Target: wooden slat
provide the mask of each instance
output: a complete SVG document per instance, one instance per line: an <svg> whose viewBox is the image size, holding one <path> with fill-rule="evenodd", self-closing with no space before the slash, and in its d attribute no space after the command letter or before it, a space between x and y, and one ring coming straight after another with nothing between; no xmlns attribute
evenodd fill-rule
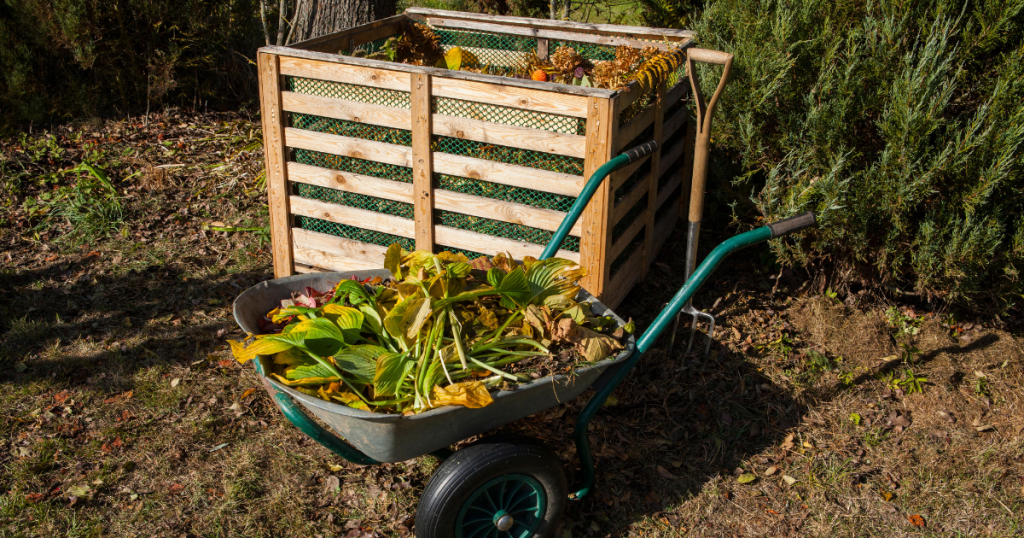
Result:
<svg viewBox="0 0 1024 538"><path fill-rule="evenodd" d="M284 55L280 56L281 74L285 75L352 84L406 92L410 86L410 73L399 70L381 69L306 58ZM335 55L324 55L334 59ZM294 49L284 49L290 52Z"/></svg>
<svg viewBox="0 0 1024 538"><path fill-rule="evenodd" d="M435 152L434 157L434 170L438 173L475 179L569 196L578 196L584 185L583 176L572 175L469 157Z"/></svg>
<svg viewBox="0 0 1024 538"><path fill-rule="evenodd" d="M291 210L294 215L299 215L399 236L411 238L415 236L415 224L414 220L341 205L303 198L296 196L290 196Z"/></svg>
<svg viewBox="0 0 1024 538"><path fill-rule="evenodd" d="M293 250L291 245L287 175L284 137L285 117L281 110L281 97L279 60L277 56L266 54L258 54L259 80L265 154L274 273L276 278L291 276L293 272Z"/></svg>
<svg viewBox="0 0 1024 538"><path fill-rule="evenodd" d="M553 91L541 91L504 85L452 79L443 77L435 77L432 83L432 92L433 96L466 100L541 112L586 118L586 98L578 95L566 94Z"/></svg>
<svg viewBox="0 0 1024 538"><path fill-rule="evenodd" d="M659 189L654 211L656 212L669 198L681 183L681 174L676 174L674 178L666 185L664 189Z"/></svg>
<svg viewBox="0 0 1024 538"><path fill-rule="evenodd" d="M406 9L405 13L413 16L450 18L454 19L475 20L499 24L580 32L585 32L609 35L615 35L635 38L644 37L662 41L686 41L692 39L694 35L693 31L634 26L586 23L580 22L493 15L414 7Z"/></svg>
<svg viewBox="0 0 1024 538"><path fill-rule="evenodd" d="M675 136L685 136L685 133L676 133L687 122L689 115L689 111L684 107L676 111L672 117L664 120L662 140L666 140Z"/></svg>
<svg viewBox="0 0 1024 538"><path fill-rule="evenodd" d="M659 164L659 168L657 176L660 177L669 171L686 149L688 145L687 140L684 140L674 145L667 153L663 154Z"/></svg>
<svg viewBox="0 0 1024 538"><path fill-rule="evenodd" d="M413 203L413 184L378 178L349 172L339 171L293 162L289 162L287 166L289 181L335 189L358 194L377 197L409 204Z"/></svg>
<svg viewBox="0 0 1024 538"><path fill-rule="evenodd" d="M678 205L675 210L671 210L663 216L661 220L656 225L654 229L654 245L655 251L659 251L666 241L671 235L675 227L679 214Z"/></svg>
<svg viewBox="0 0 1024 538"><path fill-rule="evenodd" d="M321 96L285 91L282 95L282 105L286 111L308 114L361 123L408 130L411 123L411 115L410 110Z"/></svg>
<svg viewBox="0 0 1024 538"><path fill-rule="evenodd" d="M617 203L616 203L612 212L610 222L617 225L621 219L632 209L640 199L647 195L649 186L645 177L637 182L630 192ZM642 214L641 216L637 218L642 218Z"/></svg>
<svg viewBox="0 0 1024 538"><path fill-rule="evenodd" d="M285 128L285 146L294 148L311 150L390 164L398 166L412 167L412 148L403 146L311 131L292 128Z"/></svg>
<svg viewBox="0 0 1024 538"><path fill-rule="evenodd" d="M502 238L465 230L442 226L436 226L435 231L437 244L478 252L492 256L500 252L509 252L514 259L521 259L525 256L537 257L543 252L544 246ZM579 253L559 249L554 256L579 263L580 259Z"/></svg>
<svg viewBox="0 0 1024 538"><path fill-rule="evenodd" d="M609 259L616 260L621 253L631 244L639 232L645 228L646 224L645 220L639 218L635 220L612 246L609 255Z"/></svg>
<svg viewBox="0 0 1024 538"><path fill-rule="evenodd" d="M432 127L430 76L422 73L416 73L411 76L411 112L413 121L412 132L414 210L416 229L415 237L417 250L434 251L434 233L433 210L434 205L433 188L433 153L430 148Z"/></svg>
<svg viewBox="0 0 1024 538"><path fill-rule="evenodd" d="M625 89L621 90L618 98L616 101L616 105L615 114L617 119L619 114L635 102L636 100L645 95L649 88L647 88L636 81L633 81L628 84Z"/></svg>
<svg viewBox="0 0 1024 538"><path fill-rule="evenodd" d="M641 268L643 260L642 248L640 246L618 270L608 285L608 289L601 301L613 310L618 307L634 286L641 276Z"/></svg>
<svg viewBox="0 0 1024 538"><path fill-rule="evenodd" d="M546 61L549 57L549 40L545 38L538 38L537 41L537 47L536 54L538 59Z"/></svg>
<svg viewBox="0 0 1024 538"><path fill-rule="evenodd" d="M603 98L609 98L617 95L619 91L600 88L596 88L512 78L496 75L488 75L464 71L454 71L446 69L411 65L387 61L336 55L287 47L268 46L258 49L262 53L275 54L284 57L297 58L350 66L368 68L367 77L376 76L383 79L382 73L425 73L437 77L471 81L544 91ZM342 79L337 81L406 91L409 84L390 86L392 81L384 79L388 86L371 82L356 82ZM315 76L315 79L336 80L325 76ZM348 76L347 72L336 76ZM296 73L286 73L304 76Z"/></svg>
<svg viewBox="0 0 1024 538"><path fill-rule="evenodd" d="M648 201L645 215L646 229L652 232L655 226L655 219L659 194L660 168L661 148L659 144L659 149L655 151L651 157L651 171L648 175ZM663 81L658 88L655 102L651 108L654 110L654 117L653 138L659 141L663 140L664 98L666 90L666 85ZM653 239L653 233L649 233L645 235L644 261L641 269L642 273L641 281L645 281L655 254Z"/></svg>
<svg viewBox="0 0 1024 538"><path fill-rule="evenodd" d="M620 169L613 172L610 179L612 192L616 190L638 169L646 163L650 156L645 156L645 157L631 163Z"/></svg>
<svg viewBox="0 0 1024 538"><path fill-rule="evenodd" d="M619 128L619 132L616 139L617 147L615 153L620 153L625 150L630 149L625 146L634 142L634 138L643 132L655 119L655 107L653 103L647 107L647 108L625 125ZM648 142L643 140L636 143Z"/></svg>
<svg viewBox="0 0 1024 538"><path fill-rule="evenodd" d="M587 271L587 275L582 281L583 287L600 299L605 289L611 226L609 221L612 199L609 182L604 181L597 189L582 215L583 229L580 251L580 266ZM615 108L615 99L601 99L591 97L588 102L587 135L587 153L584 166L584 177L589 179L597 169L611 158L612 147L617 125L617 116L612 115Z"/></svg>
<svg viewBox="0 0 1024 538"><path fill-rule="evenodd" d="M688 78L684 76L679 79L676 84L666 92L664 109L667 109L674 105L679 100L685 98L689 95L690 87Z"/></svg>
<svg viewBox="0 0 1024 538"><path fill-rule="evenodd" d="M496 123L473 119L439 114L433 114L434 134L462 139L467 139L491 144L507 146L580 158L585 157L585 136L551 132L538 129Z"/></svg>
<svg viewBox="0 0 1024 538"><path fill-rule="evenodd" d="M627 46L635 48L653 47L663 51L675 50L678 45L661 42L644 41L626 37L590 34L567 31L563 29L546 29L475 21L461 20L456 18L431 16L427 19L430 25L435 27L490 32L512 35L519 35L533 37L589 43L611 46Z"/></svg>
<svg viewBox="0 0 1024 538"><path fill-rule="evenodd" d="M290 48L336 53L340 50L348 47L348 38L358 35L366 34L380 28L391 27L397 27L398 29L410 19L404 12L397 15L378 20L370 23L350 28L289 45ZM378 38L368 40L372 41Z"/></svg>
<svg viewBox="0 0 1024 538"><path fill-rule="evenodd" d="M294 265L294 269L295 273L300 274L320 273L331 272L331 271L296 262Z"/></svg>
<svg viewBox="0 0 1024 538"><path fill-rule="evenodd" d="M537 208L522 204L496 200L478 196L438 189L433 191L435 209L449 211L538 228L549 231L556 231L566 213L549 209ZM414 189L412 184L346 172L337 171L293 162L288 162L288 172L290 181L336 189L363 195L373 196L404 203L413 203ZM570 231L571 235L580 236L582 225L578 222Z"/></svg>
<svg viewBox="0 0 1024 538"><path fill-rule="evenodd" d="M294 238L296 261L311 266L337 271L369 269L379 269L384 267L384 258L387 248L313 231L293 227L292 232Z"/></svg>
<svg viewBox="0 0 1024 538"><path fill-rule="evenodd" d="M575 157L583 157L585 152L585 137L518 126L508 125L461 117L433 114L433 133L439 135ZM408 130L414 114L408 110L334 98L290 92L284 92L282 97L285 110L374 125ZM414 74L410 77L414 81L428 75Z"/></svg>
<svg viewBox="0 0 1024 538"><path fill-rule="evenodd" d="M495 200L483 197L439 189L435 191L435 204L438 209L538 228L549 231L556 231L567 213L559 211L532 207L524 204ZM579 236L583 227L578 221L570 231L570 235Z"/></svg>

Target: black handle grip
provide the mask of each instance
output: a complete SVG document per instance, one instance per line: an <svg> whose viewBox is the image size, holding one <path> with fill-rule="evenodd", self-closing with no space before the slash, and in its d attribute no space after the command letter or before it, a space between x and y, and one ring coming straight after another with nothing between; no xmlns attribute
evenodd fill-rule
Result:
<svg viewBox="0 0 1024 538"><path fill-rule="evenodd" d="M635 147L625 152L625 155L629 158L629 162L632 163L651 154L659 148L657 141L652 140L650 141Z"/></svg>
<svg viewBox="0 0 1024 538"><path fill-rule="evenodd" d="M816 226L817 222L814 213L809 211L800 215L769 224L767 225L771 231L771 237L772 239L793 233L809 227Z"/></svg>

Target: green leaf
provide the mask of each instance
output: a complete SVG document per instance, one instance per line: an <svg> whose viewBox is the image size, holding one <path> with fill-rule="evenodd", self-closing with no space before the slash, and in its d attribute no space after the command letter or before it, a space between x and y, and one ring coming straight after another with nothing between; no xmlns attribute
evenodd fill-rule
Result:
<svg viewBox="0 0 1024 538"><path fill-rule="evenodd" d="M324 357L335 355L342 347L346 346L345 337L338 325L326 318L318 318L301 322L290 332L288 336L303 334L303 344L310 351L317 355Z"/></svg>
<svg viewBox="0 0 1024 538"><path fill-rule="evenodd" d="M495 287L495 291L501 296L500 304L504 307L511 310L519 309L524 305L528 303L531 295L530 288L525 272L521 267L517 267L503 278L498 286Z"/></svg>
<svg viewBox="0 0 1024 538"><path fill-rule="evenodd" d="M743 473L737 479L738 484L745 484L753 482L758 478L752 473Z"/></svg>
<svg viewBox="0 0 1024 538"><path fill-rule="evenodd" d="M378 358L373 380L375 392L379 395L389 396L397 393L404 380L410 373L415 365L415 361L411 360L406 353L386 353Z"/></svg>
<svg viewBox="0 0 1024 538"><path fill-rule="evenodd" d="M488 270L486 277L487 281L492 287L497 288L501 282L504 278L506 274L502 269L495 267Z"/></svg>
<svg viewBox="0 0 1024 538"><path fill-rule="evenodd" d="M373 382L379 359L389 353L386 349L372 345L356 345L344 348L333 357L338 368L352 376L361 383L369 383Z"/></svg>
<svg viewBox="0 0 1024 538"><path fill-rule="evenodd" d="M330 378L339 379L331 370L322 364L312 359L308 363L295 366L286 369L284 373L284 377L289 380L300 380L310 378L325 379Z"/></svg>
<svg viewBox="0 0 1024 538"><path fill-rule="evenodd" d="M472 269L471 264L460 262L455 262L447 265L446 269L449 275L454 278L461 279L468 277Z"/></svg>
<svg viewBox="0 0 1024 538"><path fill-rule="evenodd" d="M370 300L365 288L358 282L354 280L341 280L335 288L335 295L331 302L336 303L343 300L347 300L352 305L357 305Z"/></svg>
<svg viewBox="0 0 1024 538"><path fill-rule="evenodd" d="M580 289L577 282L585 274L582 269L571 270L572 267L579 267L574 261L557 258L549 258L532 264L526 274L526 279L529 283L531 295L529 302L537 304L542 303L547 298L553 295L560 295L570 300L575 298Z"/></svg>

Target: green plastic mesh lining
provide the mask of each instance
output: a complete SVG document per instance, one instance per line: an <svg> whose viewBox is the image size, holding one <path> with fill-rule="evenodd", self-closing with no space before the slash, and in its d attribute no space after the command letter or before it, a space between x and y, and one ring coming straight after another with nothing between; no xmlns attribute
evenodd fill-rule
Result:
<svg viewBox="0 0 1024 538"><path fill-rule="evenodd" d="M567 211L575 201L575 197L563 196L546 192L494 183L451 175L434 174L434 184L436 188L474 195L502 201L519 203L540 208Z"/></svg>
<svg viewBox="0 0 1024 538"><path fill-rule="evenodd" d="M435 98L431 99L434 113L468 118L509 125L519 126L561 133L580 135L586 135L586 119L532 111L516 108L448 98Z"/></svg>
<svg viewBox="0 0 1024 538"><path fill-rule="evenodd" d="M306 94L336 98L385 106L407 109L411 109L410 92L401 91L313 79L290 76L286 78L286 88L290 91Z"/></svg>
<svg viewBox="0 0 1024 538"><path fill-rule="evenodd" d="M350 239L361 242L386 247L397 242L406 250L415 250L415 241L412 239L327 221L309 217L297 216L297 227L308 230Z"/></svg>
<svg viewBox="0 0 1024 538"><path fill-rule="evenodd" d="M637 169L615 192L615 202L617 203L621 201L625 196L631 192L634 186L649 175L651 168L652 159L648 158Z"/></svg>
<svg viewBox="0 0 1024 538"><path fill-rule="evenodd" d="M378 51L382 50L384 45L386 41L393 36L388 36L377 40L359 45L355 46L353 50L361 50L368 54L371 54Z"/></svg>
<svg viewBox="0 0 1024 538"><path fill-rule="evenodd" d="M537 40L531 37L476 31L466 31L434 28L435 33L439 36L441 46L446 50L456 46L469 50L477 56L481 64L515 67L527 54L534 53L537 48ZM604 45L572 41L549 41L549 52L554 53L560 46L568 46L574 49L583 57L594 61L613 60L615 56L615 47Z"/></svg>
<svg viewBox="0 0 1024 538"><path fill-rule="evenodd" d="M324 133L411 147L412 143L412 135L410 130L397 129L311 115L296 113L289 113L291 127Z"/></svg>
<svg viewBox="0 0 1024 538"><path fill-rule="evenodd" d="M294 149L293 154L294 162L335 170L348 172L409 183L413 181L411 168L393 165L367 160L301 149Z"/></svg>
<svg viewBox="0 0 1024 538"><path fill-rule="evenodd" d="M294 183L296 195L302 197L346 206L409 219L414 219L414 211L413 204L396 201L318 186L299 183Z"/></svg>
<svg viewBox="0 0 1024 538"><path fill-rule="evenodd" d="M435 214L435 224L482 233L488 235L518 240L540 245L546 245L553 236L553 232L522 225L446 211L438 210ZM561 249L575 252L579 252L579 238L570 236L562 244Z"/></svg>

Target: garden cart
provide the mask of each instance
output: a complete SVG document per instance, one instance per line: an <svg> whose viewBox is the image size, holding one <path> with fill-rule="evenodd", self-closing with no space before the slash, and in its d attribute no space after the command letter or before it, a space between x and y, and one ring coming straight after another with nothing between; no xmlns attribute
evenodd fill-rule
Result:
<svg viewBox="0 0 1024 538"><path fill-rule="evenodd" d="M496 392L490 405L477 409L449 405L406 416L374 413L328 402L293 389L265 376L271 357L261 357L255 363L263 385L287 418L305 433L344 459L361 465L401 461L432 453L443 461L425 487L415 517L415 533L418 538L549 537L555 533L567 500L584 498L595 484L595 468L587 435L588 424L602 404L723 259L733 251L811 226L816 219L809 213L731 237L713 250L639 339L630 337L619 354L575 371L570 375L547 376L512 390ZM575 440L583 475L581 481L570 493L558 456L535 439L494 434L452 453L449 446L578 397L589 386L596 390L576 421ZM266 281L244 292L234 303L235 318L245 332L259 333L258 320L285 299L307 287L323 289L342 279L390 278L387 270L364 270L348 272L306 274ZM657 149L656 142L647 142L611 160L595 172L543 253L543 258L553 255L604 178L612 171L646 156ZM590 302L593 313L612 317L620 327L626 323L583 290L577 300ZM312 420L300 405L337 432L340 437Z"/></svg>

